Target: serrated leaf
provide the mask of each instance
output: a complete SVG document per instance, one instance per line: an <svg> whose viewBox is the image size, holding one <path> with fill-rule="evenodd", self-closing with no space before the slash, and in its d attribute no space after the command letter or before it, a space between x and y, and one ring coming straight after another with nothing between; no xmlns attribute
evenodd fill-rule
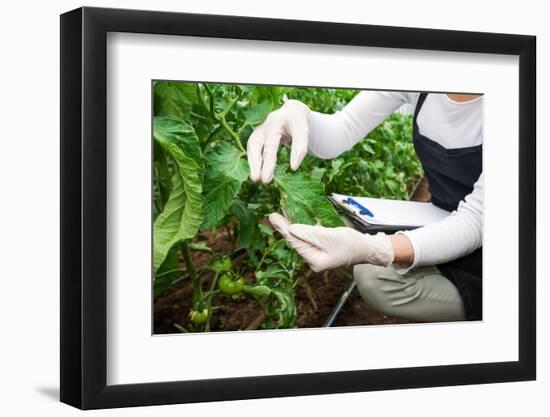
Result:
<svg viewBox="0 0 550 417"><path fill-rule="evenodd" d="M249 168L247 160L243 158L242 152L228 143L224 143L216 149L206 154L207 166L207 174L204 181L205 194L204 203L204 210L205 216L204 221L201 227L204 230L214 227L229 213L235 199L239 193L243 182L248 178L249 172Z"/></svg>
<svg viewBox="0 0 550 417"><path fill-rule="evenodd" d="M154 85L154 96L155 115L169 117L181 121L187 118L196 99L196 86L190 83L180 83L160 81Z"/></svg>
<svg viewBox="0 0 550 417"><path fill-rule="evenodd" d="M289 274L280 264L276 263L271 265L270 265L263 271L260 270L255 272L255 274L257 281L263 284L266 279L270 278L289 279Z"/></svg>
<svg viewBox="0 0 550 417"><path fill-rule="evenodd" d="M216 175L221 174L242 182L248 178L249 170L248 161L243 158L244 154L234 146L227 142L223 142L215 149L207 153L205 157L207 161L209 175Z"/></svg>
<svg viewBox="0 0 550 417"><path fill-rule="evenodd" d="M329 227L343 226L344 225L342 220L332 205L324 195L324 188L320 182L299 172L287 172L287 167L278 167L275 173L274 181L280 192L281 199L280 203L283 210L293 223L312 224L319 223L324 226Z"/></svg>
<svg viewBox="0 0 550 417"><path fill-rule="evenodd" d="M164 118L156 117L154 121L154 140L161 146L174 162L175 171L171 180L171 192L162 212L157 217L153 226L153 268L156 273L172 247L180 242L191 238L196 234L203 219L203 211L202 180L204 171L198 139L193 130L187 123Z"/></svg>
<svg viewBox="0 0 550 417"><path fill-rule="evenodd" d="M269 296L274 298L276 302L276 307L270 309L268 320L272 321L272 326L276 328L288 328L295 327L296 313L296 304L295 304L293 291L291 288L284 290L277 287L272 287L268 285L260 284L261 285L249 286L246 288L246 292L253 295L262 297Z"/></svg>
<svg viewBox="0 0 550 417"><path fill-rule="evenodd" d="M272 291L268 286L262 285L245 285L243 289L243 292L258 297L266 297L270 295Z"/></svg>
<svg viewBox="0 0 550 417"><path fill-rule="evenodd" d="M274 310L275 314L278 316L278 320L275 327L282 328L288 328L295 327L296 311L296 306L292 295L278 290L273 290L272 294L276 297L280 308Z"/></svg>
<svg viewBox="0 0 550 417"><path fill-rule="evenodd" d="M174 119L166 117L154 117L154 137L157 141L161 141L174 144L188 157L192 158L195 163L204 170L204 158L200 146L199 140L193 127L186 122L178 121Z"/></svg>
<svg viewBox="0 0 550 417"><path fill-rule="evenodd" d="M252 126L256 126L258 124L263 122L267 116L273 109L272 103L270 99L264 99L264 100L248 109L243 112L245 116L246 122Z"/></svg>

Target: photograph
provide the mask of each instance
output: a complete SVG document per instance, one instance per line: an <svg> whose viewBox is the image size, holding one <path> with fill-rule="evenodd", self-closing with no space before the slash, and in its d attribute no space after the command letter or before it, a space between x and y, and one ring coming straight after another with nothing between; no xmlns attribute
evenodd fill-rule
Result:
<svg viewBox="0 0 550 417"><path fill-rule="evenodd" d="M482 320L483 162L483 92L444 92L333 88L309 86L257 85L161 79L152 81L152 295L153 335L237 331L271 330L472 321Z"/></svg>
<svg viewBox="0 0 550 417"><path fill-rule="evenodd" d="M48 117L60 125L60 258L60 307L55 317L59 351L60 401L80 409L93 409L178 404L270 398L320 396L394 390L390 395L461 385L485 398L489 385L535 380L537 376L537 166L537 37L517 29L517 18L491 32L475 21L463 28L439 22L423 25L417 20L347 22L297 16L286 18L251 15L80 7L60 15L60 119Z"/></svg>

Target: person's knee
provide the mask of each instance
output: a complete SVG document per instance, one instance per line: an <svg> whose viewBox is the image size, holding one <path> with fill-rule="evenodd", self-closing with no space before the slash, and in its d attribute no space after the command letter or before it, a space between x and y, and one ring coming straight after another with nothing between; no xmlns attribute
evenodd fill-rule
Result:
<svg viewBox="0 0 550 417"><path fill-rule="evenodd" d="M416 321L453 321L464 320L464 311L461 297L456 288L450 281L433 268L419 268L404 275L398 274L393 267L382 267L365 264L354 267L354 278L362 298L373 308L389 316L394 316Z"/></svg>
<svg viewBox="0 0 550 417"><path fill-rule="evenodd" d="M353 274L358 290L365 301L370 305L379 310L384 311L386 306L385 298L385 294L381 289L382 282L379 278L384 267L368 264L362 264L360 265L356 265L353 270Z"/></svg>

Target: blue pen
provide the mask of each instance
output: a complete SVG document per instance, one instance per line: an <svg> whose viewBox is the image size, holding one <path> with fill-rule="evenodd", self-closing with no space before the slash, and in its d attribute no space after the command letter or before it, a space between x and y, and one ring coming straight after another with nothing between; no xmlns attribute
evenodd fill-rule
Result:
<svg viewBox="0 0 550 417"><path fill-rule="evenodd" d="M360 209L360 214L369 216L370 217L374 217L374 214L367 208L362 205L354 199L350 197L347 198L347 203L355 206Z"/></svg>

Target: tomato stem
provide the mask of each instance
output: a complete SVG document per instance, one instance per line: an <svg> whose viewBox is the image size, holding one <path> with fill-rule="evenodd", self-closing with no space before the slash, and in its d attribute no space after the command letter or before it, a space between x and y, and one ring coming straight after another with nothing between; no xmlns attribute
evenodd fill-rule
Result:
<svg viewBox="0 0 550 417"><path fill-rule="evenodd" d="M185 265L188 273L191 279L193 290L193 305L198 302L201 298L201 294L200 277L197 273L191 258L188 242L183 242L181 245L181 250L184 260Z"/></svg>
<svg viewBox="0 0 550 417"><path fill-rule="evenodd" d="M243 93L239 93L236 98L234 98L220 114L216 113L213 103L214 98L213 93L210 88L207 84L202 84L207 93L209 100L208 104L201 92L200 85L198 85L198 94L201 101L206 110L210 113L210 116L220 124L226 131L230 135L238 149L246 156L246 151L243 146L240 140L239 134L232 129L229 125L226 119L226 116L232 108L238 101Z"/></svg>

